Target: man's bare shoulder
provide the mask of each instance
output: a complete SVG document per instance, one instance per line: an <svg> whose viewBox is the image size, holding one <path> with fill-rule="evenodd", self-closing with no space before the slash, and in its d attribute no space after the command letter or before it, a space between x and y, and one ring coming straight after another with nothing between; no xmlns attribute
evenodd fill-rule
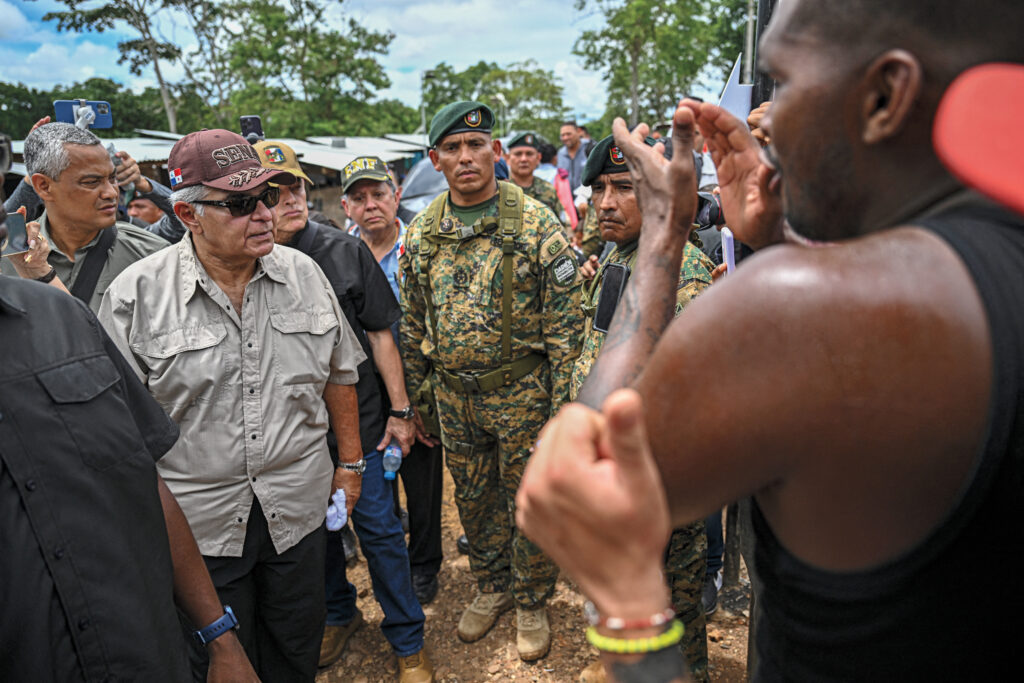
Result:
<svg viewBox="0 0 1024 683"><path fill-rule="evenodd" d="M688 305L660 342L638 386L646 401L652 442L670 482L695 465L703 479L720 483L719 501L757 493L769 519L815 519L817 526L781 524L776 530L788 546L809 561L843 568L884 560L927 532L948 508L983 439L991 378L991 350L985 311L965 266L944 242L921 229L904 228L828 247L775 246L760 252ZM715 464L668 460L681 429L693 450L716 453ZM669 402L664 395L674 387L702 386L701 393L674 392ZM820 532L859 541L848 547L819 536ZM892 525L884 542L860 537L867 528L872 536ZM716 369L712 383L701 382L706 368ZM669 484L669 490L682 495L693 492ZM692 362L694 348L701 351L701 363ZM836 507L851 512L829 516ZM896 530L894 518L908 519ZM857 516L867 524L849 522Z"/></svg>
<svg viewBox="0 0 1024 683"><path fill-rule="evenodd" d="M903 227L840 243L817 246L779 245L755 254L712 290L720 306L741 308L749 315L795 317L806 318L813 313L815 320L837 324L875 318L881 323L897 312L917 317L933 313L944 317L955 312L959 319L972 312L981 313L981 302L967 268L949 245L933 234L919 228Z"/></svg>

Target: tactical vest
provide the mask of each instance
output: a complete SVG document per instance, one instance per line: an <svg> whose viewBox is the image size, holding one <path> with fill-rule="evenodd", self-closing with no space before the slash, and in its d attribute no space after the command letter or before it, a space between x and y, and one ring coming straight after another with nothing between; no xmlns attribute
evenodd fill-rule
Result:
<svg viewBox="0 0 1024 683"><path fill-rule="evenodd" d="M531 353L514 360L511 356L511 333L513 282L513 263L515 238L522 229L524 191L513 183L499 182L497 225L502 242L502 288L501 367L495 370L478 373L453 373L437 365L435 370L444 383L454 391L467 394L489 392L511 383L529 374L542 363L545 357L541 354ZM435 347L438 343L437 322L427 264L431 256L437 251L442 240L460 240L482 234L495 224L492 217L481 218L472 226L461 226L451 235L443 234L440 229L441 218L450 193L446 191L432 201L424 213L423 227L416 255L413 261L418 282L423 292Z"/></svg>

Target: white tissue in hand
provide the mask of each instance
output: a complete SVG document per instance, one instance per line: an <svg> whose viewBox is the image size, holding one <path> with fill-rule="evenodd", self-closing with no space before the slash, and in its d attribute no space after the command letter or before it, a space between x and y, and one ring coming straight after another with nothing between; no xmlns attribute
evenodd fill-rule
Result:
<svg viewBox="0 0 1024 683"><path fill-rule="evenodd" d="M338 531L347 523L347 510L345 493L343 489L338 489L331 497L333 502L328 505L326 516L326 526L329 531Z"/></svg>

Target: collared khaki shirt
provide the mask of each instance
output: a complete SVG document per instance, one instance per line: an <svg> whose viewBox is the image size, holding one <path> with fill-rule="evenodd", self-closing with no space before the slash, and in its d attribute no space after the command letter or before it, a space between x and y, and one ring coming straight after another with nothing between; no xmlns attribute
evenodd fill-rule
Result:
<svg viewBox="0 0 1024 683"><path fill-rule="evenodd" d="M255 273L246 288L240 316L197 258L190 234L179 243L130 266L107 289L98 318L156 400L180 427L179 441L159 462L157 467L185 513L203 556L241 556L253 495L259 499L277 552L284 552L323 523L334 471L326 444L328 414L322 396L326 383L355 384L364 354L320 268L304 254L281 245L257 261Z"/></svg>
<svg viewBox="0 0 1024 683"><path fill-rule="evenodd" d="M131 264L168 246L169 242L158 236L145 230L123 222L117 222L117 237L107 253L106 261L100 273L95 290L87 303L94 313L98 312L105 290L116 277ZM87 255L99 240L100 233L90 242L75 252L73 261L60 251L49 232L45 211L39 218L40 232L49 242L51 250L47 260L56 271L56 275L69 290L73 287ZM0 271L7 275L18 276L13 267L3 258Z"/></svg>

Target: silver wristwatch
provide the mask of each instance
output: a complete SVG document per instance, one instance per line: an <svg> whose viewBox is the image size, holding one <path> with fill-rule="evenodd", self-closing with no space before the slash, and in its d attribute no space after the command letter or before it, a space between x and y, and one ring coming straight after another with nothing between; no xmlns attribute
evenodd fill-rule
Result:
<svg viewBox="0 0 1024 683"><path fill-rule="evenodd" d="M361 458L357 461L352 463L340 462L338 463L338 467L355 473L361 476L365 469L365 458Z"/></svg>

